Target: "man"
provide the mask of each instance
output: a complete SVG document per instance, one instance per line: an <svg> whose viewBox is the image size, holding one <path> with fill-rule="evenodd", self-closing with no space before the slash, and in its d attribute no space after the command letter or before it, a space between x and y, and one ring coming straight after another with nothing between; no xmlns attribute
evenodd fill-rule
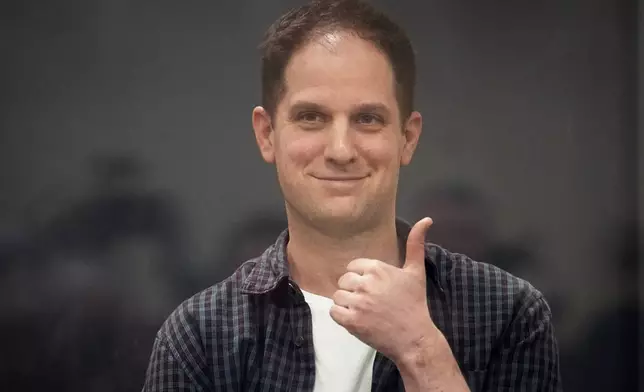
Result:
<svg viewBox="0 0 644 392"><path fill-rule="evenodd" d="M552 328L550 311L542 295L529 284L494 267L474 261L425 242L425 234L433 221L425 217L411 228L396 218L395 206L399 168L410 163L421 132L421 115L412 109L415 72L413 49L405 33L385 16L359 0L321 0L298 8L281 17L268 31L263 44L262 71L263 106L253 109L252 122L262 159L275 165L285 201L288 229L262 255L243 264L232 276L184 302L164 323L155 341L143 391L559 391L558 351Z"/></svg>

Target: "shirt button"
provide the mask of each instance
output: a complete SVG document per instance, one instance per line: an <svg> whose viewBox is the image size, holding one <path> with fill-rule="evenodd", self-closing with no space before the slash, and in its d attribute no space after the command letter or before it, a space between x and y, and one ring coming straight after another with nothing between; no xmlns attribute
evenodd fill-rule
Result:
<svg viewBox="0 0 644 392"><path fill-rule="evenodd" d="M301 347L304 341L304 339L301 335L296 337L295 342L294 342L297 347Z"/></svg>

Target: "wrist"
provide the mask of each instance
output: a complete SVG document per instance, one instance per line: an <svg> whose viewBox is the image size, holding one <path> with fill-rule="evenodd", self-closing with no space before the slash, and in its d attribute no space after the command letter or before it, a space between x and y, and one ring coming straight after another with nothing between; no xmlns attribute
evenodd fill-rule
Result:
<svg viewBox="0 0 644 392"><path fill-rule="evenodd" d="M445 336L434 326L434 332L427 338L419 339L412 348L402 355L398 361L394 361L399 371L406 390L410 392L447 390L455 392L460 391L470 391L462 374L458 363Z"/></svg>
<svg viewBox="0 0 644 392"><path fill-rule="evenodd" d="M444 335L435 327L435 332L429 337L423 337L414 342L412 346L405 352L400 357L396 364L401 373L412 375L419 372L426 374L429 372L440 372L441 367L448 366L454 361L453 355L450 347Z"/></svg>

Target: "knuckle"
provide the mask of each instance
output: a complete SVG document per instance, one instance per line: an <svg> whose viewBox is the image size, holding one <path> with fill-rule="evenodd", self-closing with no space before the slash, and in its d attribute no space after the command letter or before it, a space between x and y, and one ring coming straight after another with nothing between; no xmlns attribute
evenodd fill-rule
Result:
<svg viewBox="0 0 644 392"><path fill-rule="evenodd" d="M371 307L372 303L371 299L367 296L362 295L364 296L360 296L360 299L355 303L353 307L357 310L363 313L367 312Z"/></svg>
<svg viewBox="0 0 644 392"><path fill-rule="evenodd" d="M341 297L341 291L337 291L333 294L332 299L335 304L339 304L340 300L341 300L340 295Z"/></svg>
<svg viewBox="0 0 644 392"><path fill-rule="evenodd" d="M365 259L358 258L357 259L353 259L353 260L349 262L348 267L349 268L353 269L358 267L363 261Z"/></svg>
<svg viewBox="0 0 644 392"><path fill-rule="evenodd" d="M352 324L351 324L353 331L361 335L364 335L368 330L366 323L361 320L357 319L359 320L352 320Z"/></svg>

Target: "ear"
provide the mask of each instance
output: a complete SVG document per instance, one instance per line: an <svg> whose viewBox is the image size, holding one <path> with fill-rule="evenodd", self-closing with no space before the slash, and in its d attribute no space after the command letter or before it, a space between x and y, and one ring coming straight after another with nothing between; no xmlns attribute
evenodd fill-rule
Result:
<svg viewBox="0 0 644 392"><path fill-rule="evenodd" d="M422 129L422 117L420 113L414 110L409 116L404 125L403 136L404 134L404 144L402 148L401 159L401 166L405 166L410 163L415 150L418 144Z"/></svg>
<svg viewBox="0 0 644 392"><path fill-rule="evenodd" d="M257 144L263 159L268 163L275 163L274 140L274 134L270 117L266 110L262 106L258 106L253 109L252 116L252 123Z"/></svg>

